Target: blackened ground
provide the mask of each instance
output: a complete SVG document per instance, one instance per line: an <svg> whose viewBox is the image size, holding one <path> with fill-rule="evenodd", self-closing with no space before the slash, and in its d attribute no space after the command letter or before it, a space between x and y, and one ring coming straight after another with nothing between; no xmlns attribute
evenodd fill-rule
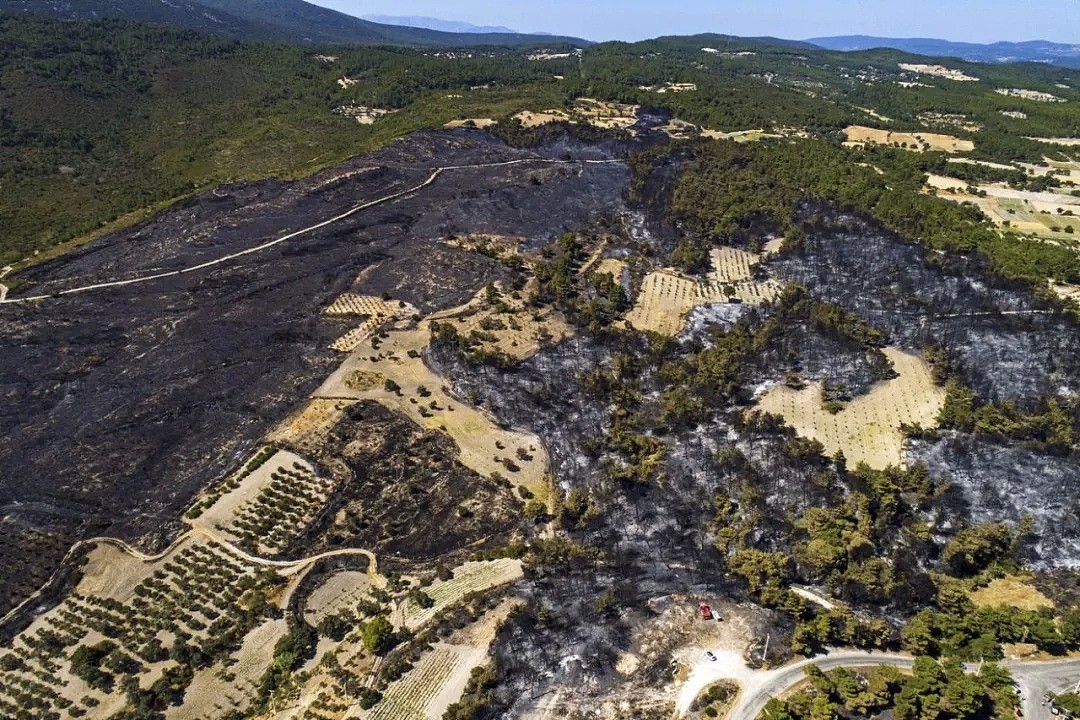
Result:
<svg viewBox="0 0 1080 720"><path fill-rule="evenodd" d="M946 477L950 483L948 500L975 522L985 521L1019 523L1026 514L1034 520L1035 542L1028 560L1033 567L1048 570L1058 567L1080 568L1080 501L1077 496L1080 462L1071 458L1042 455L1020 447L994 444L963 435L949 434L934 442L914 441L908 447L909 461L923 461L934 475Z"/></svg>
<svg viewBox="0 0 1080 720"><path fill-rule="evenodd" d="M813 230L797 251L787 252L769 268L783 280L800 283L817 296L837 304L890 334L893 343L918 351L935 342L945 347L968 383L985 398L995 400L1013 399L1023 406L1032 407L1040 397L1080 391L1080 329L1072 318L1037 305L1028 289L993 283L976 263L942 256L905 242L878 227L856 218L831 214L831 227Z"/></svg>
<svg viewBox="0 0 1080 720"><path fill-rule="evenodd" d="M177 532L179 513L199 489L237 465L272 426L299 407L341 359L326 347L344 329L319 317L322 309L344 290L393 295L428 310L452 306L475 293L497 270L488 260L441 248L450 233L487 232L527 236L537 245L600 213L620 210L628 173L622 164L564 165L554 169L536 164L448 172L422 191L353 215L345 221L213 268L148 282L0 308L0 509L17 517L28 504L62 528L84 534L87 521L98 531L159 545ZM22 274L24 294L36 294L186 267L258 245L285 232L311 226L365 202L423 182L436 166L467 165L527 158L604 159L606 150L565 140L529 150L513 149L482 132L420 133L376 153L296 183L267 182L218 189L133 229L106 236L77 252ZM377 264L379 271L355 288L360 272ZM436 269L424 262L453 264L434 284Z"/></svg>
<svg viewBox="0 0 1080 720"><path fill-rule="evenodd" d="M513 531L521 526L520 504L514 497L511 485L480 476L456 460L457 448L453 441L443 433L422 429L407 418L373 402L363 402L351 407L320 450L319 463L333 472L343 469L344 483L333 496L327 509L297 542L307 553L348 546L370 549L380 557L380 568L393 567L395 556L423 563L436 558L451 565L467 547L471 552L506 543Z"/></svg>

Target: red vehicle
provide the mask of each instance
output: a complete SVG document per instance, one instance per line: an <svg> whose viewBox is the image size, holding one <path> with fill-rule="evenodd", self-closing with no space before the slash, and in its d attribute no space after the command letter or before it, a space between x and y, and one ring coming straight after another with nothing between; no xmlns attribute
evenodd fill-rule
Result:
<svg viewBox="0 0 1080 720"><path fill-rule="evenodd" d="M713 616L711 608L705 603L701 603L699 606L699 610L702 618L704 619L711 620Z"/></svg>

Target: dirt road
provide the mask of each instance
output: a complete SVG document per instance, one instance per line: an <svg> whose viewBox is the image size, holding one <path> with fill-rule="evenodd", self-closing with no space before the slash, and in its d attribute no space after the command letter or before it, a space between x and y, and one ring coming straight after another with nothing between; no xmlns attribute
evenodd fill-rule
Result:
<svg viewBox="0 0 1080 720"><path fill-rule="evenodd" d="M180 269L123 280L101 282L60 291L54 294L45 294L7 299L7 288L0 284L0 302L7 304L20 304L41 301L62 296L116 287L147 283L161 279L196 272L227 263L244 256L259 252L342 221L362 211L418 192L434 183L444 172L501 167L534 163L554 165L596 164L613 164L625 162L618 159L594 160L562 160L539 158L524 158L510 161L437 167L433 170L426 180L410 188L363 203L329 219L244 250L228 254L215 259ZM11 269L6 267L4 274Z"/></svg>

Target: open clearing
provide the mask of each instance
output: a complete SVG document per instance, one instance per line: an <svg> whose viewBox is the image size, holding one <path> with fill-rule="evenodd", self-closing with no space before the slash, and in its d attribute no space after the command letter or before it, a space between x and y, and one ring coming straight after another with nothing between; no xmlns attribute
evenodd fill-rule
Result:
<svg viewBox="0 0 1080 720"><path fill-rule="evenodd" d="M1026 139L1049 144L1056 144L1068 146L1080 146L1080 138L1052 138L1028 137Z"/></svg>
<svg viewBox="0 0 1080 720"><path fill-rule="evenodd" d="M1080 286L1063 283L1051 282L1051 289L1061 298L1074 301L1080 304Z"/></svg>
<svg viewBox="0 0 1080 720"><path fill-rule="evenodd" d="M468 118L446 122L443 127L450 129L475 128L484 129L496 125L497 121L491 118Z"/></svg>
<svg viewBox="0 0 1080 720"><path fill-rule="evenodd" d="M969 152L975 149L974 143L969 140L963 140L950 135L937 133L906 133L855 125L845 127L846 146L855 147L872 144L901 147L918 152L934 150L952 153L959 152Z"/></svg>
<svg viewBox="0 0 1080 720"><path fill-rule="evenodd" d="M638 105L634 105L603 101L590 98L580 98L574 102L573 113L584 121L597 127L611 129L626 129L633 125L637 122Z"/></svg>
<svg viewBox="0 0 1080 720"><path fill-rule="evenodd" d="M562 110L553 110L555 109L541 112L525 111L520 112L514 116L524 127L535 127L554 122L565 122L571 119L569 114Z"/></svg>
<svg viewBox="0 0 1080 720"><path fill-rule="evenodd" d="M634 305L625 317L625 322L634 328L674 336L682 330L687 314L696 306L714 303L739 302L756 305L772 301L779 294L780 284L773 280L754 281L750 268L762 260L760 255L732 247L720 247L712 250L711 257L713 267L706 281L701 282L671 269L656 271L645 277Z"/></svg>
<svg viewBox="0 0 1080 720"><path fill-rule="evenodd" d="M1053 607L1053 602L1037 589L1027 583L1026 579L1018 576L1009 576L992 580L987 586L977 590L971 594L972 601L977 608L1003 605L1023 610L1036 610L1046 607Z"/></svg>
<svg viewBox="0 0 1080 720"><path fill-rule="evenodd" d="M933 427L944 400L944 390L934 384L929 368L921 358L890 347L883 350L900 377L876 384L868 393L855 399L834 415L825 409L822 402L822 386L820 382L808 383L802 390L795 390L784 385L774 385L758 398L757 407L762 411L782 416L799 435L820 441L829 455L841 449L851 466L863 461L873 468L882 469L890 465L902 466L904 462L901 424L918 424L924 427Z"/></svg>

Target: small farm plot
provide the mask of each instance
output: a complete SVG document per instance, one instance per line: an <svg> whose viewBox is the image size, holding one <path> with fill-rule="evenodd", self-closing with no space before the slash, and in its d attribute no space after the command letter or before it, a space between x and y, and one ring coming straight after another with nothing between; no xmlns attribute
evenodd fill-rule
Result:
<svg viewBox="0 0 1080 720"><path fill-rule="evenodd" d="M802 436L817 440L823 444L828 455L841 450L851 465L863 462L874 468L882 469L890 465L902 466L904 462L901 424L918 424L924 427L933 427L944 401L944 390L935 385L928 366L919 357L888 347L885 352L899 377L876 384L870 392L856 399L838 412L832 413L823 406L821 383L810 383L800 391L781 385L773 386L758 398L758 409L781 416Z"/></svg>
<svg viewBox="0 0 1080 720"><path fill-rule="evenodd" d="M305 610L309 624L316 626L325 618L341 611L354 609L358 602L367 597L372 587L371 578L365 573L357 571L342 571L334 574L312 592L307 600Z"/></svg>
<svg viewBox="0 0 1080 720"><path fill-rule="evenodd" d="M297 459L288 465L275 463L269 471L269 481L262 485L254 497L239 505L227 530L241 546L261 554L277 555L284 551L292 540L300 534L323 507L334 489L334 481L317 475L312 466L302 459Z"/></svg>
<svg viewBox="0 0 1080 720"><path fill-rule="evenodd" d="M710 280L716 283L734 283L752 280L752 267L760 261L760 256L740 249L725 246L711 250L712 270L709 274Z"/></svg>
<svg viewBox="0 0 1080 720"><path fill-rule="evenodd" d="M629 128L637 122L637 116L638 106L613 102L607 102L589 98L580 98L574 102L573 111L574 115L586 122L597 127L612 129L614 128L623 129Z"/></svg>
<svg viewBox="0 0 1080 720"><path fill-rule="evenodd" d="M463 662L462 654L459 649L438 644L404 678L391 685L381 701L367 716L371 720L435 720L442 716L429 714L428 709Z"/></svg>
<svg viewBox="0 0 1080 720"><path fill-rule="evenodd" d="M294 537L299 534L322 507L334 488L333 482L317 475L313 466L297 454L268 447L258 452L244 467L204 501L198 514L189 512L188 517L193 526L224 532L240 545L261 554L275 554L281 552Z"/></svg>
<svg viewBox="0 0 1080 720"><path fill-rule="evenodd" d="M241 647L224 662L198 671L195 675L180 705L171 707L166 713L167 720L215 720L231 713L243 712L257 695L259 680L272 661L276 642L289 631L285 619L269 619L250 632L244 639Z"/></svg>
<svg viewBox="0 0 1080 720"><path fill-rule="evenodd" d="M698 285L694 280L666 271L657 271L646 276L634 305L625 317L625 321L637 330L648 330L668 335L675 335L681 330L685 314L700 301Z"/></svg>
<svg viewBox="0 0 1080 720"><path fill-rule="evenodd" d="M636 330L646 330L672 336L682 331L687 314L694 308L704 304L736 301L757 305L773 301L778 295L782 286L773 279L755 281L750 268L761 260L761 255L729 247L713 249L711 256L713 268L706 281L700 282L669 270L657 271L646 276L634 305L625 317L625 322Z"/></svg>
<svg viewBox="0 0 1080 720"><path fill-rule="evenodd" d="M454 578L444 581L437 581L423 591L435 602L431 607L425 609L411 599L406 600L402 607L402 622L408 629L415 629L427 622L437 613L472 593L482 591L515 581L523 576L522 563L517 559L500 559L491 561L470 562L454 569Z"/></svg>
<svg viewBox="0 0 1080 720"><path fill-rule="evenodd" d="M362 317L367 318L359 326L351 330L331 344L332 349L342 352L350 352L377 332L380 327L391 320L410 316L416 313L416 308L402 301L391 302L378 297L344 293L323 311L329 317Z"/></svg>
<svg viewBox="0 0 1080 720"><path fill-rule="evenodd" d="M844 129L846 140L845 145L855 147L871 144L900 147L919 152L927 150L935 150L950 153L973 151L975 147L973 141L960 139L950 135L935 133L911 133L899 132L862 126L852 125Z"/></svg>

